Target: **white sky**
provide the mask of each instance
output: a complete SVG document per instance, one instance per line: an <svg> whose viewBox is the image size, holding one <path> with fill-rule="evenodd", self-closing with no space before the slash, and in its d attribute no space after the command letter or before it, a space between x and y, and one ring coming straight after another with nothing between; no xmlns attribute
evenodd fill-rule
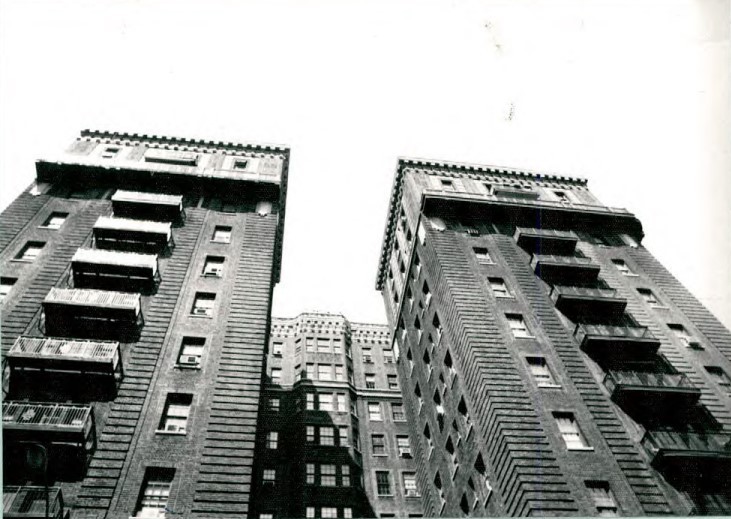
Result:
<svg viewBox="0 0 731 519"><path fill-rule="evenodd" d="M383 322L386 314L374 284L389 193L398 155L522 167L589 178L589 187L605 204L632 209L644 223L647 247L726 324L731 326L731 55L729 2L721 0L547 1L382 2L106 1L56 1L0 0L0 207L5 207L34 177L34 159L67 146L82 127L224 140L283 143L292 147L282 279L275 291L274 316L292 316L304 310L340 311L352 320Z"/></svg>

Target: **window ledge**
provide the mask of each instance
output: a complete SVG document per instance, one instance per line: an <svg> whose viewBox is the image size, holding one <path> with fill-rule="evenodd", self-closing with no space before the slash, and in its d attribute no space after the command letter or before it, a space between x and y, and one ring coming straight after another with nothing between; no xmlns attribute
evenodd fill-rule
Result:
<svg viewBox="0 0 731 519"><path fill-rule="evenodd" d="M9 260L10 262L23 263L32 263L36 260L28 259L17 258L13 258Z"/></svg>
<svg viewBox="0 0 731 519"><path fill-rule="evenodd" d="M202 369L200 365L190 365L177 363L173 366L177 369L184 370L199 371Z"/></svg>
<svg viewBox="0 0 731 519"><path fill-rule="evenodd" d="M561 385L557 384L544 383L540 383L536 385L539 386L537 387L544 389L561 389L562 387Z"/></svg>
<svg viewBox="0 0 731 519"><path fill-rule="evenodd" d="M188 433L184 432L176 432L161 430L155 430L155 434L157 435L172 436L184 436Z"/></svg>
<svg viewBox="0 0 731 519"><path fill-rule="evenodd" d="M210 240L210 243L215 243L227 245L231 243L229 240L229 242L217 240Z"/></svg>
<svg viewBox="0 0 731 519"><path fill-rule="evenodd" d="M525 336L514 336L515 339L531 339L535 340L536 338L537 337L532 335L529 335Z"/></svg>
<svg viewBox="0 0 731 519"><path fill-rule="evenodd" d="M594 451L594 448L590 446L586 446L588 447L567 447L567 450L570 451Z"/></svg>
<svg viewBox="0 0 731 519"><path fill-rule="evenodd" d="M60 227L51 227L43 225L40 225L36 228L40 229L53 230L60 230Z"/></svg>
<svg viewBox="0 0 731 519"><path fill-rule="evenodd" d="M211 319L213 318L212 314L211 316L207 315L191 314L189 314L189 317L196 318Z"/></svg>

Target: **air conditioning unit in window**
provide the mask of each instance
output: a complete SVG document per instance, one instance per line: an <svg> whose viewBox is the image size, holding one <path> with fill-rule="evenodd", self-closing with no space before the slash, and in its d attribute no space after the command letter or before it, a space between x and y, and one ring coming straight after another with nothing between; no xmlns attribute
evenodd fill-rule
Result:
<svg viewBox="0 0 731 519"><path fill-rule="evenodd" d="M222 275L222 268L216 267L212 267L208 269L207 269L205 273L204 274L205 277L221 277Z"/></svg>
<svg viewBox="0 0 731 519"><path fill-rule="evenodd" d="M208 315L208 309L200 307L197 307L193 309L193 314L196 315Z"/></svg>
<svg viewBox="0 0 731 519"><path fill-rule="evenodd" d="M406 489L405 493L405 497L419 497L419 494L417 490L415 489Z"/></svg>
<svg viewBox="0 0 731 519"><path fill-rule="evenodd" d="M402 447L400 448L399 449L399 456L403 458L412 458L410 448L406 447Z"/></svg>
<svg viewBox="0 0 731 519"><path fill-rule="evenodd" d="M199 363L199 357L194 355L189 355L185 356L181 356L180 361L179 359L179 364L187 366L197 366Z"/></svg>
<svg viewBox="0 0 731 519"><path fill-rule="evenodd" d="M168 424L165 429L166 432L185 433L185 427L174 424Z"/></svg>

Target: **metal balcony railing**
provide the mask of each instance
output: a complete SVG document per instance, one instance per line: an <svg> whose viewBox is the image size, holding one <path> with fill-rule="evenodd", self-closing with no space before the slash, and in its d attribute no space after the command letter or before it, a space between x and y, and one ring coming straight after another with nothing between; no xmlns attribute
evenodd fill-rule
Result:
<svg viewBox="0 0 731 519"><path fill-rule="evenodd" d="M518 238L523 237L533 237L547 239L561 239L578 241L578 237L575 232L568 230L538 228L516 227L516 232L515 236Z"/></svg>
<svg viewBox="0 0 731 519"><path fill-rule="evenodd" d="M680 388L693 390L695 387L685 374L678 373L673 374L654 372L622 371L616 371L612 370L607 373L604 380L605 385L611 389L621 386L630 386L650 388L662 388L675 389Z"/></svg>
<svg viewBox="0 0 731 519"><path fill-rule="evenodd" d="M171 224L166 222L161 222L104 216L100 216L94 225L94 229L105 229L130 232L134 233L138 232L164 235L169 240L171 236Z"/></svg>
<svg viewBox="0 0 731 519"><path fill-rule="evenodd" d="M519 246L530 253L561 254L573 255L578 241L578 236L572 231L552 229L516 227L514 238Z"/></svg>
<svg viewBox="0 0 731 519"><path fill-rule="evenodd" d="M76 430L83 431L92 420L92 407L87 405L78 405L20 402L4 402L3 407L3 428L25 429L64 430Z"/></svg>
<svg viewBox="0 0 731 519"><path fill-rule="evenodd" d="M157 255L128 252L122 252L106 250L79 248L72 258L72 263L82 263L98 265L111 265L121 267L126 267L132 269L140 269L149 270L153 278L157 272L158 267L157 260Z"/></svg>
<svg viewBox="0 0 731 519"><path fill-rule="evenodd" d="M140 203L156 205L163 205L175 207L182 211L183 196L179 195L173 195L143 192L121 190L117 190L112 197L112 202L121 202Z"/></svg>
<svg viewBox="0 0 731 519"><path fill-rule="evenodd" d="M53 287L44 300L44 303L52 303L81 306L110 308L134 311L137 315L140 310L140 295L132 293L86 289L73 289L57 288Z"/></svg>
<svg viewBox="0 0 731 519"><path fill-rule="evenodd" d="M722 457L731 459L731 433L711 431L705 432L667 431L655 430L646 432L640 443L652 457L663 456L708 457Z"/></svg>
<svg viewBox="0 0 731 519"><path fill-rule="evenodd" d="M127 250L145 252L160 252L173 245L171 224L167 222L158 222L146 220L101 216L95 223L93 230L95 246L99 249Z"/></svg>
<svg viewBox="0 0 731 519"><path fill-rule="evenodd" d="M37 338L20 336L9 351L6 357L13 358L17 357L57 359L61 360L72 359L116 364L119 357L119 343L110 341L98 341L71 339Z"/></svg>
<svg viewBox="0 0 731 519"><path fill-rule="evenodd" d="M42 518L46 517L46 488L37 486L3 486L3 517L10 518ZM64 506L61 488L57 487L48 487L48 501L49 505L48 518L59 519L64 515Z"/></svg>
<svg viewBox="0 0 731 519"><path fill-rule="evenodd" d="M575 328L574 335L578 338L586 336L611 338L636 339L655 339L655 337L646 326L624 326L610 325L588 324L578 324Z"/></svg>
<svg viewBox="0 0 731 519"><path fill-rule="evenodd" d="M595 265L590 258L574 256L564 256L545 254L534 254L532 261L534 265L538 263L550 263L563 265L584 267L585 266L591 266Z"/></svg>
<svg viewBox="0 0 731 519"><path fill-rule="evenodd" d="M650 331L647 327L585 324L577 324L574 331L574 336L580 344L582 349L591 354L595 353L608 358L620 358L645 357L655 354L660 346L660 342Z"/></svg>
<svg viewBox="0 0 731 519"><path fill-rule="evenodd" d="M610 288L594 288L570 286L553 285L551 292L551 295L570 297L601 299L616 298L617 296L617 290Z"/></svg>

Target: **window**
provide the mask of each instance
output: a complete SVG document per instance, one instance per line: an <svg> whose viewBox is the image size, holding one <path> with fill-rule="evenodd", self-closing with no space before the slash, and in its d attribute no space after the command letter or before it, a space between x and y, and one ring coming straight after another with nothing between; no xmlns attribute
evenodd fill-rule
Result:
<svg viewBox="0 0 731 519"><path fill-rule="evenodd" d="M53 212L45 221L42 226L43 227L49 229L56 230L60 228L68 216L68 213L57 212Z"/></svg>
<svg viewBox="0 0 731 519"><path fill-rule="evenodd" d="M306 466L306 484L314 484L315 482L315 464L311 463L307 463ZM310 517L309 514L309 507L308 510L308 517ZM313 518L314 516L314 509L312 509L313 511Z"/></svg>
<svg viewBox="0 0 731 519"><path fill-rule="evenodd" d="M311 380L315 379L315 365L312 363L307 363L305 367L305 374L306 378Z"/></svg>
<svg viewBox="0 0 731 519"><path fill-rule="evenodd" d="M323 338L319 337L316 339L317 351L319 353L329 353L330 351L330 340L327 338Z"/></svg>
<svg viewBox="0 0 731 519"><path fill-rule="evenodd" d="M493 277L489 277L488 280L493 293L496 297L509 298L512 296L508 290L507 286L502 278Z"/></svg>
<svg viewBox="0 0 731 519"><path fill-rule="evenodd" d="M564 191L554 190L553 192L556 197L560 202L565 203L570 203L571 201L568 192Z"/></svg>
<svg viewBox="0 0 731 519"><path fill-rule="evenodd" d="M465 423L465 425L468 430L467 435L471 432L472 426L471 417L468 410L464 397L461 397L458 406L458 411L462 417Z"/></svg>
<svg viewBox="0 0 731 519"><path fill-rule="evenodd" d="M332 464L321 464L320 467L320 486L336 486L336 465Z"/></svg>
<svg viewBox="0 0 731 519"><path fill-rule="evenodd" d="M439 494L442 506L442 510L444 506L446 502L446 501L444 497L444 493L443 486L440 474L437 470L433 481L436 488Z"/></svg>
<svg viewBox="0 0 731 519"><path fill-rule="evenodd" d="M487 248L483 247L474 247L473 250L474 253L478 262L484 264L490 264L494 263L489 253Z"/></svg>
<svg viewBox="0 0 731 519"><path fill-rule="evenodd" d="M320 411L333 411L333 394L327 393L319 393L318 396L318 406Z"/></svg>
<svg viewBox="0 0 731 519"><path fill-rule="evenodd" d="M653 292L649 289L641 288L636 289L648 305L652 307L661 307L662 305L657 298Z"/></svg>
<svg viewBox="0 0 731 519"><path fill-rule="evenodd" d="M272 345L272 353L274 356L281 357L283 352L283 343L280 341L274 341Z"/></svg>
<svg viewBox="0 0 731 519"><path fill-rule="evenodd" d="M274 519L274 514L270 513L260 513L259 515L259 519Z"/></svg>
<svg viewBox="0 0 731 519"><path fill-rule="evenodd" d="M186 431L186 427L192 401L192 395L188 394L174 394L168 394L163 414L159 427L159 431L163 431L169 433L175 433L184 434Z"/></svg>
<svg viewBox="0 0 731 519"><path fill-rule="evenodd" d="M363 349L362 351L362 355L363 363L366 364L372 363L371 349Z"/></svg>
<svg viewBox="0 0 731 519"><path fill-rule="evenodd" d="M376 471L376 478L377 494L380 496L387 496L392 495L390 476L390 471Z"/></svg>
<svg viewBox="0 0 731 519"><path fill-rule="evenodd" d="M307 425L306 428L306 441L309 443L314 443L315 441L315 426Z"/></svg>
<svg viewBox="0 0 731 519"><path fill-rule="evenodd" d="M368 412L369 420L374 421L380 421L382 420L380 403L368 403Z"/></svg>
<svg viewBox="0 0 731 519"><path fill-rule="evenodd" d="M134 517L139 518L160 518L165 516L165 510L170 493L171 485L174 475L174 469L148 468L147 467L144 480L136 508Z"/></svg>
<svg viewBox="0 0 731 519"><path fill-rule="evenodd" d="M386 364L393 364L393 351L391 350L383 350L383 363Z"/></svg>
<svg viewBox="0 0 731 519"><path fill-rule="evenodd" d="M215 226L212 238L212 242L223 243L230 243L231 239L232 231L232 227L226 226Z"/></svg>
<svg viewBox="0 0 731 519"><path fill-rule="evenodd" d="M347 426L339 426L339 446L344 447L350 446L349 445L349 427Z"/></svg>
<svg viewBox="0 0 731 519"><path fill-rule="evenodd" d="M585 483L586 487L597 510L599 516L618 516L618 508L612 492L607 481L586 481Z"/></svg>
<svg viewBox="0 0 731 519"><path fill-rule="evenodd" d="M528 364L531 374L539 387L558 387L544 357L527 357L526 360Z"/></svg>
<svg viewBox="0 0 731 519"><path fill-rule="evenodd" d="M30 241L26 243L26 244L16 256L15 259L23 261L31 261L35 260L40 253L46 243L42 242L34 241Z"/></svg>
<svg viewBox="0 0 731 519"><path fill-rule="evenodd" d="M328 365L318 364L318 380L324 381L328 381L332 380L332 366Z"/></svg>
<svg viewBox="0 0 731 519"><path fill-rule="evenodd" d="M452 180L446 179L440 179L440 183L442 187L442 189L446 189L450 190L454 189L454 184Z"/></svg>
<svg viewBox="0 0 731 519"><path fill-rule="evenodd" d="M351 483L350 476L350 466L348 465L342 465L341 468L341 485L344 487L349 487Z"/></svg>
<svg viewBox="0 0 731 519"><path fill-rule="evenodd" d="M276 480L276 469L270 468L265 468L263 471L262 478L263 484L269 484L274 485Z"/></svg>
<svg viewBox="0 0 731 519"><path fill-rule="evenodd" d="M277 449L278 445L278 432L276 431L270 431L267 433L266 442L266 448L269 449Z"/></svg>
<svg viewBox="0 0 731 519"><path fill-rule="evenodd" d="M112 146L105 146L102 150L100 156L105 159L111 159L115 157L121 150L121 148L120 147Z"/></svg>
<svg viewBox="0 0 731 519"><path fill-rule="evenodd" d="M628 276L637 276L629 267L624 260L618 259L612 259L611 261L615 266L623 275Z"/></svg>
<svg viewBox="0 0 731 519"><path fill-rule="evenodd" d="M333 341L333 353L334 353L338 354L343 352L342 344L342 339L338 338L334 338Z"/></svg>
<svg viewBox="0 0 731 519"><path fill-rule="evenodd" d="M11 290L13 286L16 282L17 278L6 277L2 277L0 280L0 303L4 300Z"/></svg>
<svg viewBox="0 0 731 519"><path fill-rule="evenodd" d="M337 397L337 411L340 412L346 412L347 408L346 395L338 392Z"/></svg>
<svg viewBox="0 0 731 519"><path fill-rule="evenodd" d="M395 375L389 374L388 376L387 374L388 385L389 389L393 390L397 390L399 389L399 385L397 375Z"/></svg>
<svg viewBox="0 0 731 519"><path fill-rule="evenodd" d="M399 456L403 458L411 458L411 448L409 438L408 436L404 436L398 435L400 436L396 436L396 439Z"/></svg>
<svg viewBox="0 0 731 519"><path fill-rule="evenodd" d="M315 408L315 394L313 393L306 393L306 410L314 410Z"/></svg>
<svg viewBox="0 0 731 519"><path fill-rule="evenodd" d="M416 472L404 472L402 475L403 481L403 485L404 493L405 497L420 497L417 486L416 481Z"/></svg>
<svg viewBox="0 0 731 519"><path fill-rule="evenodd" d="M424 440L425 439L429 448L429 451L427 457L430 457L433 451L434 447L432 438L430 432L429 426L427 423L423 431Z"/></svg>
<svg viewBox="0 0 731 519"><path fill-rule="evenodd" d="M731 389L731 379L725 371L721 367L717 366L704 366L706 370L716 382L718 385L725 386L727 390Z"/></svg>
<svg viewBox="0 0 731 519"><path fill-rule="evenodd" d="M320 445L325 446L335 446L334 439L334 427L320 427L319 434L320 434L319 441Z"/></svg>
<svg viewBox="0 0 731 519"><path fill-rule="evenodd" d="M335 368L335 380L338 381L345 381L344 366L342 365L336 365Z"/></svg>
<svg viewBox="0 0 731 519"><path fill-rule="evenodd" d="M315 508L313 507L306 507L306 519L315 519Z"/></svg>
<svg viewBox="0 0 731 519"><path fill-rule="evenodd" d="M369 389L375 389L376 385L376 381L375 374L366 374L365 377L366 388Z"/></svg>
<svg viewBox="0 0 731 519"><path fill-rule="evenodd" d="M492 184L488 183L483 183L483 187L485 188L486 194L491 195L493 194L493 188Z"/></svg>
<svg viewBox="0 0 731 519"><path fill-rule="evenodd" d="M337 508L333 507L322 507L321 510L321 518L324 519L333 519L337 518Z"/></svg>
<svg viewBox="0 0 731 519"><path fill-rule="evenodd" d="M486 467L483 459L481 453L477 457L474 466L475 469L480 476L480 480L484 483L484 487L481 487L484 492L484 500L486 504L489 500L493 490L486 471Z"/></svg>
<svg viewBox="0 0 731 519"><path fill-rule="evenodd" d="M222 277L223 273L223 267L225 258L220 256L207 256L204 265L203 276L208 277Z"/></svg>
<svg viewBox="0 0 731 519"><path fill-rule="evenodd" d="M372 448L372 454L378 456L387 456L386 446L386 442L384 434L373 434L371 438Z"/></svg>
<svg viewBox="0 0 731 519"><path fill-rule="evenodd" d="M696 340L693 337L682 325L678 324L668 324L668 326L675 336L687 347L695 349L703 349L702 345Z"/></svg>
<svg viewBox="0 0 731 519"><path fill-rule="evenodd" d="M585 450L590 449L584 439L581 433L572 413L553 412L559 431L564 439L566 445L569 450Z"/></svg>
<svg viewBox="0 0 731 519"><path fill-rule="evenodd" d="M403 405L399 403L392 403L391 405L393 421L405 421L405 417L403 407Z"/></svg>
<svg viewBox="0 0 731 519"><path fill-rule="evenodd" d="M280 406L280 399L277 397L270 397L268 400L268 407L269 411L274 412L279 412Z"/></svg>
<svg viewBox="0 0 731 519"><path fill-rule="evenodd" d="M183 337L180 352L178 359L178 366L181 367L196 368L200 367L203 352L206 339L197 337Z"/></svg>
<svg viewBox="0 0 731 519"><path fill-rule="evenodd" d="M426 281L424 281L422 288L422 294L425 306L429 306L432 295L430 291L429 287Z"/></svg>
<svg viewBox="0 0 731 519"><path fill-rule="evenodd" d="M437 341L438 343L441 339L441 338L443 331L440 320L437 314L435 313L432 321L432 325L434 329L435 333L437 337Z"/></svg>
<svg viewBox="0 0 731 519"><path fill-rule="evenodd" d="M233 161L232 168L236 170L246 170L248 165L248 160L244 159L234 159Z"/></svg>
<svg viewBox="0 0 731 519"><path fill-rule="evenodd" d="M198 157L197 154L191 152L175 151L164 149L153 148L146 150L144 158L145 162L175 165L192 166L196 166Z"/></svg>
<svg viewBox="0 0 731 519"><path fill-rule="evenodd" d="M205 293L200 292L196 293L191 313L192 315L201 316L212 317L213 313L214 303L216 295L212 293Z"/></svg>
<svg viewBox="0 0 731 519"><path fill-rule="evenodd" d="M506 318L514 337L517 338L528 338L532 337L528 330L523 318L521 314L506 314Z"/></svg>
<svg viewBox="0 0 731 519"><path fill-rule="evenodd" d="M281 368L272 368L271 373L271 383L276 384L280 384L281 382L282 370Z"/></svg>
<svg viewBox="0 0 731 519"><path fill-rule="evenodd" d="M314 352L315 350L315 341L313 337L308 337L305 339L306 345L306 351L309 352Z"/></svg>

